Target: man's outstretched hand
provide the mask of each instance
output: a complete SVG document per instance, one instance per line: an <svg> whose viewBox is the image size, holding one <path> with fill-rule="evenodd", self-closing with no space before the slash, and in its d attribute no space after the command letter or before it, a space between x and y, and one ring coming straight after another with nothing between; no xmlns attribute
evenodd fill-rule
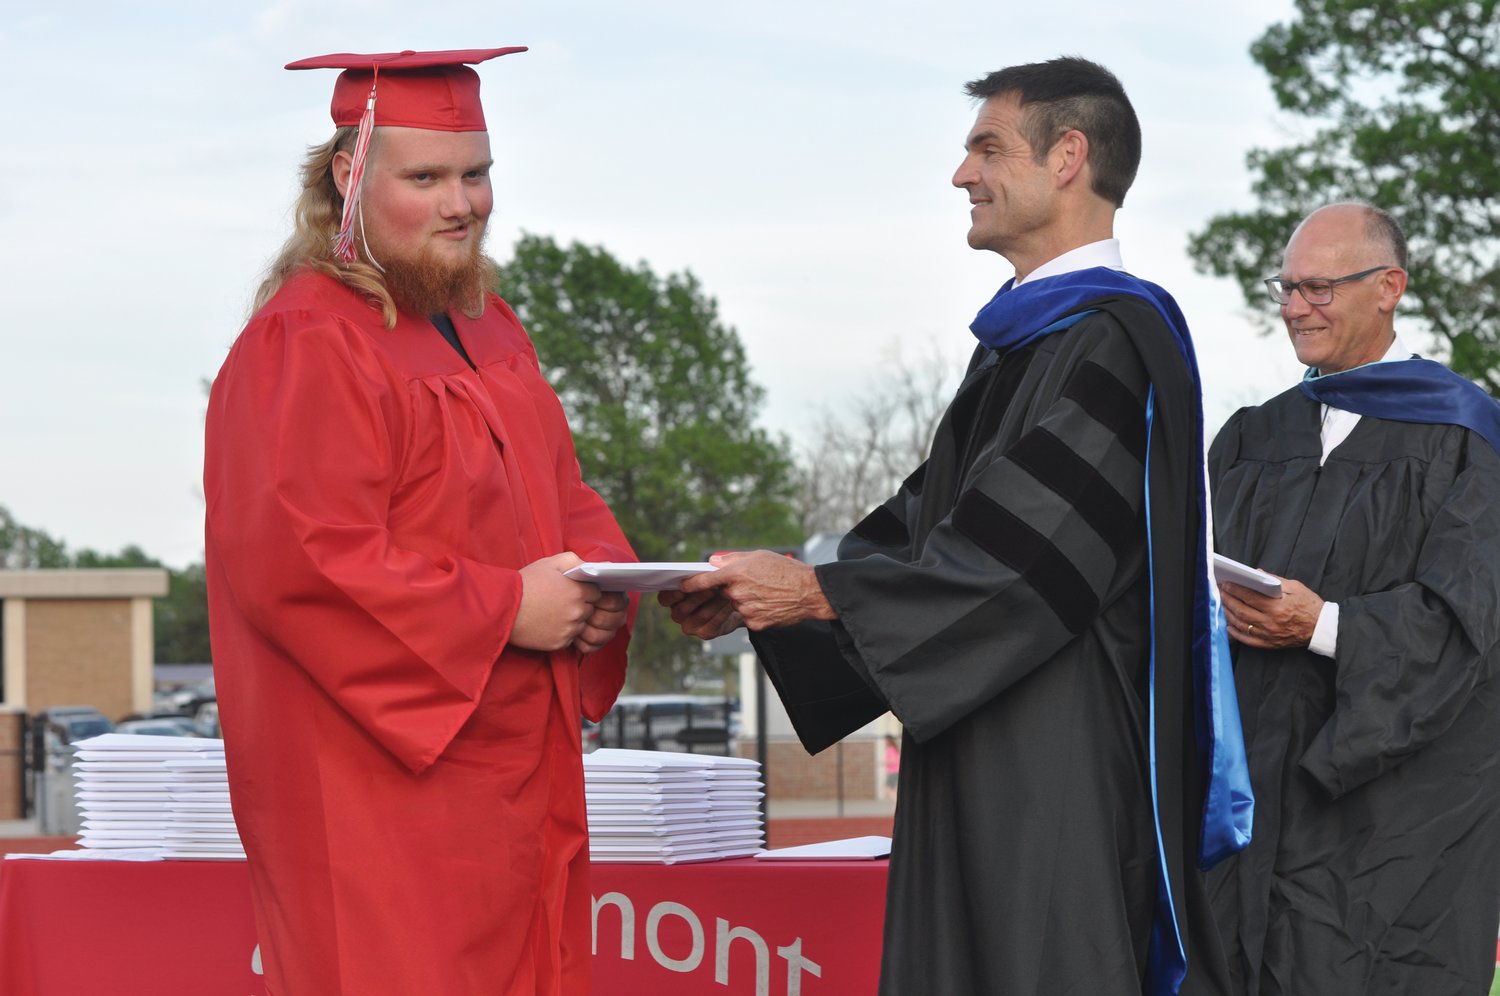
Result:
<svg viewBox="0 0 1500 996"><path fill-rule="evenodd" d="M708 640L724 635L743 625L743 620L734 612L733 605L714 588L688 594L678 589L658 592L658 602L670 610L673 621L678 624L686 635Z"/></svg>
<svg viewBox="0 0 1500 996"><path fill-rule="evenodd" d="M767 550L715 555L709 560L719 569L684 579L679 592L661 592L658 600L671 610L673 618L687 634L710 640L743 625L755 631L785 626L810 619L836 619L811 566Z"/></svg>

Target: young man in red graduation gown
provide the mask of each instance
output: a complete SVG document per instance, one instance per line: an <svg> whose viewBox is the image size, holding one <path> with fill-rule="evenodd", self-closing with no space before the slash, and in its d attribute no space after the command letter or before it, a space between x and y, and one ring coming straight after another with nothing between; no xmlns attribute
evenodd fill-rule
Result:
<svg viewBox="0 0 1500 996"><path fill-rule="evenodd" d="M323 57L288 68L342 68L331 107L337 133L304 163L294 233L261 286L255 313L235 343L211 392L206 443L207 559L214 658L235 818L248 855L267 990L273 996L348 994L575 994L589 991L590 909L579 717L601 718L622 686L631 604L562 575L578 561L635 559L605 503L582 481L564 415L513 312L493 293L481 243L492 202L489 146L473 64L520 49Z"/></svg>

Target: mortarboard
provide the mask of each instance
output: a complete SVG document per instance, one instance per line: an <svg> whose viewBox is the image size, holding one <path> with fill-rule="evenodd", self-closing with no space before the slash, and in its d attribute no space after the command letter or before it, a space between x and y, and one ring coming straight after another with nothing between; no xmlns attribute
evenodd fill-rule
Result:
<svg viewBox="0 0 1500 996"><path fill-rule="evenodd" d="M479 76L468 66L504 55L526 51L524 45L504 48L370 54L335 53L287 63L288 70L331 68L343 70L336 81L330 111L337 127L357 126L359 130L335 254L347 263L355 259L352 230L358 207L360 184L373 128L378 125L457 132L486 130L479 94Z"/></svg>
<svg viewBox="0 0 1500 996"><path fill-rule="evenodd" d="M526 51L524 45L504 48L372 54L337 53L295 61L285 67L290 70L334 68L343 70L336 82L330 113L337 127L358 125L376 88L379 92L379 119L375 124L447 131L485 131L478 76L469 66L508 54Z"/></svg>

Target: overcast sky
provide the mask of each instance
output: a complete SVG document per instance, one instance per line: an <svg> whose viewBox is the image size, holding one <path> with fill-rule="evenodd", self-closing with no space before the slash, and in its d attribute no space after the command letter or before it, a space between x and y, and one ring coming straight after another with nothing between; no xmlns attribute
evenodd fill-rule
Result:
<svg viewBox="0 0 1500 996"><path fill-rule="evenodd" d="M306 148L332 133L327 109L334 73L282 71L286 61L326 53L530 45L531 51L480 66L496 168L489 251L502 259L521 230L601 246L628 262L646 261L659 273L691 269L745 343L756 379L769 393L763 424L796 440L870 382L898 342L909 357L940 348L958 367L974 344L966 325L1011 271L1003 258L967 248L967 196L949 184L975 111L961 85L1000 66L1077 53L1101 61L1120 75L1142 119L1146 149L1139 177L1116 224L1128 268L1174 291L1199 343L1209 425L1292 384L1300 372L1282 336L1260 337L1233 284L1195 274L1185 252L1186 238L1215 213L1251 206L1244 152L1295 138L1299 123L1278 113L1247 45L1271 23L1291 16L1290 0L1186 6L1161 0L1016 3L771 0L744 6L670 0L447 3L321 0L218 4L140 0L28 6L0 20L0 124L0 253L7 309L0 335L0 506L68 544L111 552L132 543L178 568L202 557L202 380L214 376L243 320L261 269L288 233L296 166Z"/></svg>

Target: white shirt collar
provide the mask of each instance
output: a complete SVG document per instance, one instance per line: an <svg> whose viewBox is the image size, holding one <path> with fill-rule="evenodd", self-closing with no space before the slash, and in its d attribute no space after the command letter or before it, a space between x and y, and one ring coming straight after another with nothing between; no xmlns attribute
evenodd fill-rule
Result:
<svg viewBox="0 0 1500 996"><path fill-rule="evenodd" d="M1101 266L1117 270L1124 270L1118 239L1111 238L1082 245L1066 252L1040 265L1025 277L1016 281L1015 286L1042 278L1056 276L1084 269Z"/></svg>
<svg viewBox="0 0 1500 996"><path fill-rule="evenodd" d="M1404 360L1412 358L1415 353L1402 340L1399 333L1395 333L1393 341L1386 353L1378 362L1387 362Z"/></svg>
<svg viewBox="0 0 1500 996"><path fill-rule="evenodd" d="M1399 334L1393 333L1393 341L1383 355L1371 363L1379 363L1405 360L1412 358L1417 355L1401 338ZM1317 375L1323 376L1320 370Z"/></svg>

